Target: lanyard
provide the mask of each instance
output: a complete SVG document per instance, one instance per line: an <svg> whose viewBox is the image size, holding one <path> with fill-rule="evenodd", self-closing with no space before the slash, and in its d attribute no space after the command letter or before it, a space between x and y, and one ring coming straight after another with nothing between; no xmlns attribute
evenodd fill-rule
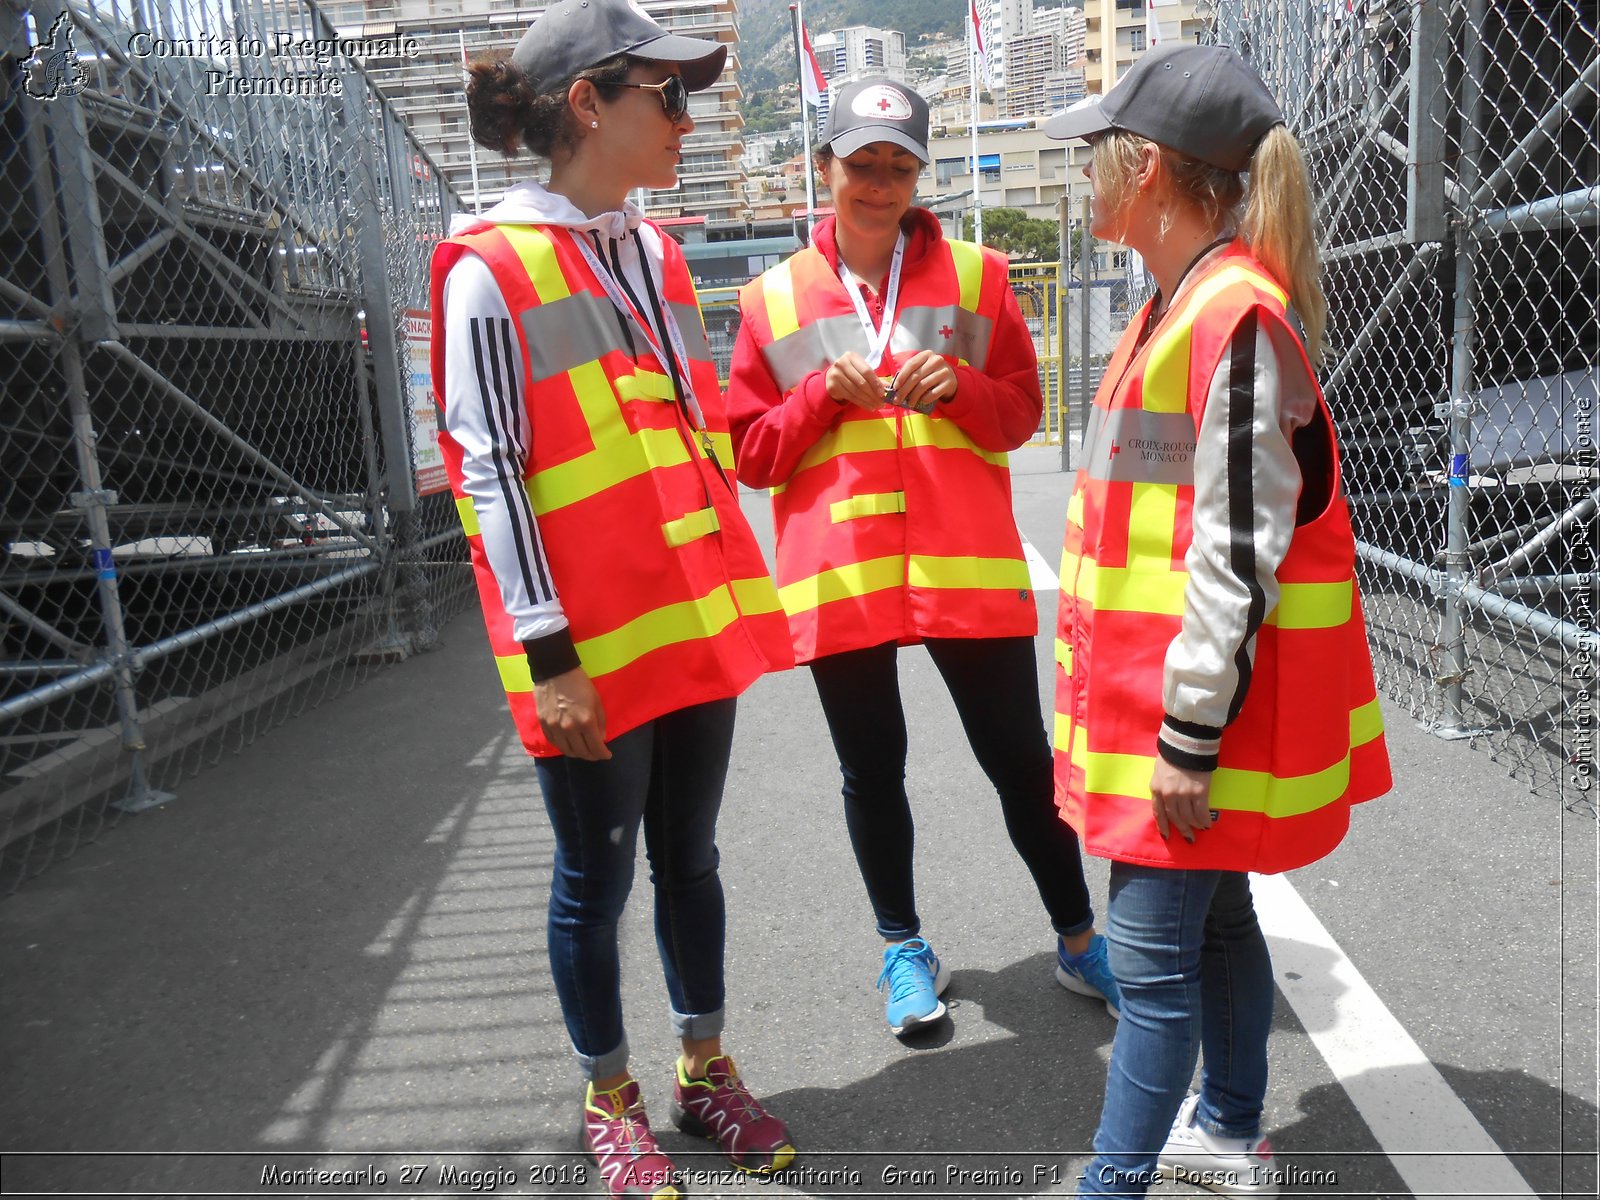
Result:
<svg viewBox="0 0 1600 1200"><path fill-rule="evenodd" d="M875 328L857 280L841 257L839 264L839 277L853 304L867 337L868 351L865 357L869 368L877 370L891 337L894 326L906 239L903 231L898 234L893 254L881 325Z"/></svg>
<svg viewBox="0 0 1600 1200"><path fill-rule="evenodd" d="M643 333L656 356L665 366L668 360L660 342L659 335L622 292L610 271L579 231L568 229L569 236L581 253L613 304L620 313L634 322ZM659 314L669 339L678 370L683 396L695 428L703 432L706 427L702 411L693 393L691 378L688 368L689 358L683 336L670 307L662 303ZM641 242L636 244L640 252L640 269L648 273L651 268L643 253Z"/></svg>

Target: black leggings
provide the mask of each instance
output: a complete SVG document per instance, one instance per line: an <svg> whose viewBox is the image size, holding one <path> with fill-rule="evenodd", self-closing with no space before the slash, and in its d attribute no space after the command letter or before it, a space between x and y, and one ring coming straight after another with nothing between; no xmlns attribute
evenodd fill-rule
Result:
<svg viewBox="0 0 1600 1200"><path fill-rule="evenodd" d="M979 639L928 639L924 644L950 692L979 765L997 790L1009 837L1031 873L1056 932L1068 936L1090 929L1094 920L1075 833L1060 816L1053 799L1053 760L1042 719L1032 637ZM907 732L898 684L896 643L818 658L810 664L841 767L845 813L852 845L881 936L895 941L921 932L914 899L913 864L914 825L905 786Z"/></svg>

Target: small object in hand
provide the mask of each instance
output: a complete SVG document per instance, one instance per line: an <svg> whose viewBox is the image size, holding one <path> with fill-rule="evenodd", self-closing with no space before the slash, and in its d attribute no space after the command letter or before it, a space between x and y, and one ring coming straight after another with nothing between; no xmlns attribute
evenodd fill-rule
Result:
<svg viewBox="0 0 1600 1200"><path fill-rule="evenodd" d="M903 403L897 399L897 391L896 387L897 377L891 377L886 383L883 398L883 403L898 407L906 407Z"/></svg>

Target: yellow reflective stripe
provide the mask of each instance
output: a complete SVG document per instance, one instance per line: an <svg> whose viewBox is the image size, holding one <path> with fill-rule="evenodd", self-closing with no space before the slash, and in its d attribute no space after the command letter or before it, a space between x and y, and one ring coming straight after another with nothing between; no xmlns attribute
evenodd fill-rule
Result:
<svg viewBox="0 0 1600 1200"><path fill-rule="evenodd" d="M1213 773L1209 801L1212 808L1228 811L1256 812L1272 818L1287 818L1317 811L1338 799L1349 785L1350 759L1348 752L1341 760L1322 770L1308 775L1276 778L1265 772L1220 768ZM1072 739L1071 762L1083 770L1086 792L1113 794L1140 800L1151 800L1150 782L1157 758L1150 756L1088 752L1084 736ZM1058 717L1057 744L1060 749L1061 731Z"/></svg>
<svg viewBox="0 0 1600 1200"><path fill-rule="evenodd" d="M481 531L471 497L460 497L455 500L456 508L464 533L467 537L478 536Z"/></svg>
<svg viewBox="0 0 1600 1200"><path fill-rule="evenodd" d="M963 309L973 312L977 311L981 294L983 271L982 248L970 242L946 241L951 253L961 292L959 303Z"/></svg>
<svg viewBox="0 0 1600 1200"><path fill-rule="evenodd" d="M1132 483L1131 488L1131 504L1128 528L1130 532L1128 553L1129 569L1142 569L1148 571L1165 571L1171 569L1174 530L1179 489L1177 484L1159 483Z"/></svg>
<svg viewBox="0 0 1600 1200"><path fill-rule="evenodd" d="M1083 494L1080 489L1075 488L1069 500L1066 518L1081 529L1084 521L1084 507Z"/></svg>
<svg viewBox="0 0 1600 1200"><path fill-rule="evenodd" d="M721 525L715 509L708 507L688 514L680 518L664 523L662 527L667 543L670 547L676 548L717 531Z"/></svg>
<svg viewBox="0 0 1600 1200"><path fill-rule="evenodd" d="M1102 611L1127 611L1182 616L1184 611L1184 591L1189 577L1187 571L1103 567L1090 560L1064 551L1060 576L1064 584L1076 578L1072 594ZM1353 601L1352 581L1325 583L1281 583L1278 606L1265 618L1265 623L1285 629L1335 628L1351 620Z"/></svg>
<svg viewBox="0 0 1600 1200"><path fill-rule="evenodd" d="M704 431L703 436L709 437L714 455L718 463L726 470L731 470L734 466L734 459L730 432Z"/></svg>
<svg viewBox="0 0 1600 1200"><path fill-rule="evenodd" d="M614 630L576 643L577 651L586 671L592 676L603 675L623 667L648 653L679 643L717 635L738 619L740 613L729 587L722 583L704 597L667 605L642 614Z"/></svg>
<svg viewBox="0 0 1600 1200"><path fill-rule="evenodd" d="M536 514L541 515L592 497L626 480L646 473L653 467L672 467L690 461L689 452L676 428L640 430L630 438L642 448L644 462L618 445L593 451L566 462L543 469L528 481L527 491Z"/></svg>
<svg viewBox="0 0 1600 1200"><path fill-rule="evenodd" d="M899 431L893 415L844 422L824 436L807 452L796 469L796 474L842 455L904 448L930 448L968 451L986 462L999 467L1006 467L1009 459L1004 452L989 452L976 447L953 421L939 420L913 413L907 414ZM772 490L776 495L785 485L779 485Z"/></svg>
<svg viewBox="0 0 1600 1200"><path fill-rule="evenodd" d="M762 287L762 294L774 342L797 331L799 327L790 261L786 260L767 272Z"/></svg>
<svg viewBox="0 0 1600 1200"><path fill-rule="evenodd" d="M904 513L906 509L905 493L901 491L857 495L832 503L830 507L830 517L833 524L861 517Z"/></svg>
<svg viewBox="0 0 1600 1200"><path fill-rule="evenodd" d="M1074 725L1071 715L1056 711L1053 729L1053 749L1066 752L1071 744ZM1073 765L1080 765L1080 755L1075 753L1070 760Z"/></svg>
<svg viewBox="0 0 1600 1200"><path fill-rule="evenodd" d="M785 585L778 589L783 608L790 613L806 611L834 601L862 596L881 590L900 587L905 582L905 558L900 555L892 555L826 570L814 575Z"/></svg>
<svg viewBox="0 0 1600 1200"><path fill-rule="evenodd" d="M1278 607L1267 617L1267 623L1286 629L1305 629L1337 627L1348 622L1352 614L1354 591L1353 580L1327 583L1290 583L1282 585Z"/></svg>
<svg viewBox="0 0 1600 1200"><path fill-rule="evenodd" d="M783 607L770 575L763 574L749 579L737 579L733 581L733 593L741 611L748 615L760 615L781 612Z"/></svg>
<svg viewBox="0 0 1600 1200"><path fill-rule="evenodd" d="M615 392L624 401L646 400L673 401L676 397L670 377L664 374L640 369L629 375L621 375L614 380Z"/></svg>
<svg viewBox="0 0 1600 1200"><path fill-rule="evenodd" d="M909 569L909 581L912 586L933 589L1001 589L1028 591L1032 586L1028 565L1023 559L967 556L943 557L911 555Z"/></svg>
<svg viewBox="0 0 1600 1200"><path fill-rule="evenodd" d="M1064 674L1072 676L1073 649L1071 645L1058 637L1055 641L1055 661L1062 667Z"/></svg>
<svg viewBox="0 0 1600 1200"><path fill-rule="evenodd" d="M1384 727L1382 714L1377 698L1352 710L1350 717L1350 740L1352 747L1360 747L1383 735Z"/></svg>
<svg viewBox="0 0 1600 1200"><path fill-rule="evenodd" d="M499 229L521 261L542 304L571 296L571 291L563 275L549 235L540 229L527 226L511 226L501 225Z"/></svg>
<svg viewBox="0 0 1600 1200"><path fill-rule="evenodd" d="M1193 325L1191 321L1185 321L1156 338L1150 349L1141 385L1141 406L1146 411L1171 413L1184 412L1187 407L1191 343Z"/></svg>
<svg viewBox="0 0 1600 1200"><path fill-rule="evenodd" d="M503 688L508 693L526 693L532 691L531 667L525 654L519 653L512 655L494 656Z"/></svg>

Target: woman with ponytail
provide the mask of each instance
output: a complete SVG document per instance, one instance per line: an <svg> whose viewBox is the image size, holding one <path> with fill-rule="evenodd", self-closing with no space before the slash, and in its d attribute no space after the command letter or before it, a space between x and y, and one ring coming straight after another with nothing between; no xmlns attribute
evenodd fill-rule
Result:
<svg viewBox="0 0 1600 1200"><path fill-rule="evenodd" d="M670 1080L671 1118L686 1133L715 1140L738 1169L765 1175L787 1166L796 1152L784 1124L753 1099L723 1047L725 909L714 836L733 736L736 696L765 671L793 665L785 621L758 545L740 510L716 370L682 251L626 199L633 188L674 188L691 117L688 97L716 82L727 46L667 33L633 0L587 0L547 7L506 60L472 64L467 100L476 141L511 156L524 148L549 161L548 182L522 181L482 217L460 217L433 257L433 386L443 414L442 449L469 541L495 663L519 734L534 764L555 844L548 927L549 970L583 1079L582 1134L608 1196L668 1200L681 1194L673 1164L656 1144L630 1064L620 996L618 922L633 882L636 844L642 826L672 1028L683 1049Z"/></svg>
<svg viewBox="0 0 1600 1200"><path fill-rule="evenodd" d="M1229 48L1178 45L1151 50L1110 90L1049 119L1048 135L1091 141L1092 233L1139 251L1159 290L1128 325L1093 404L1067 518L1058 622L1056 800L1088 851L1112 859L1107 938L1123 1005L1093 1158L1078 1194L1141 1196L1158 1177L1179 1177L1229 1196L1276 1196L1281 1176L1261 1127L1274 986L1268 952L1254 913L1248 875L1296 869L1333 851L1347 830L1351 806L1387 792L1391 780L1354 572L1354 546L1331 419L1315 379L1326 327L1305 162L1277 104L1251 67ZM1203 1060L1199 1092L1185 1096L1198 1057Z"/></svg>

